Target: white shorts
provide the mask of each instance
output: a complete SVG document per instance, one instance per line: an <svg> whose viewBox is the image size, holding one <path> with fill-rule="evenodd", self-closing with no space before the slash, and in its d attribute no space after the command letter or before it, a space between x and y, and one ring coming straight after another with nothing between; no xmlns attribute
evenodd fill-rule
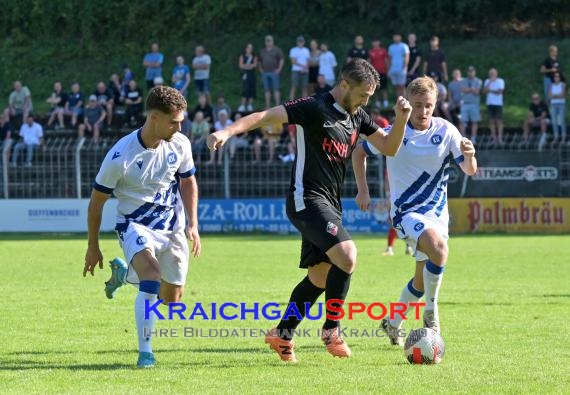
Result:
<svg viewBox="0 0 570 395"><path fill-rule="evenodd" d="M418 213L412 212L405 215L399 225L395 227L399 238L406 240L411 245L415 252L416 261L424 261L430 258L423 252L418 250L417 247L418 240L420 236L425 230L435 228L446 241L449 239L448 228L448 217L443 215L439 218L430 218Z"/></svg>
<svg viewBox="0 0 570 395"><path fill-rule="evenodd" d="M138 284L139 280L138 276L131 263L135 254L145 249L149 249L153 255L158 260L160 267L161 279L170 284L183 286L185 283L188 270L189 260L189 252L187 239L183 231L172 233L162 233L154 231L144 226L131 222L119 240L129 267L127 275L127 282L134 284Z"/></svg>

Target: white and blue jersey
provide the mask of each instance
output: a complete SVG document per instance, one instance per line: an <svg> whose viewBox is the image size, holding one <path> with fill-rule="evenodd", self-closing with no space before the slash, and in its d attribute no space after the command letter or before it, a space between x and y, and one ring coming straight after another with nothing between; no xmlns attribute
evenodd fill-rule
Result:
<svg viewBox="0 0 570 395"><path fill-rule="evenodd" d="M455 126L441 118L433 117L429 129L422 131L415 130L408 122L405 132L403 142L397 154L392 157L387 157L387 169L390 189L391 209L390 213L394 227L401 232L403 237L412 236L408 233L419 233L428 228L428 224L436 224L446 235L449 219L447 204L447 186L451 156L459 165L464 159L461 149L462 136ZM364 141L363 146L368 155L377 155L380 153L369 143ZM411 226L411 232L407 230L408 226L404 226L404 222L409 222ZM405 221L406 217L414 218L414 221Z"/></svg>
<svg viewBox="0 0 570 395"><path fill-rule="evenodd" d="M186 178L195 174L195 170L191 149L191 145L187 137L180 133L176 133L170 142L161 141L158 147L154 149L145 146L141 137L141 128L120 139L108 152L102 164L94 184L94 189L107 194L113 193L118 200L116 229L121 237L130 223L138 224L156 232L177 232L183 229L185 225L185 218L184 209L178 191L180 178Z"/></svg>

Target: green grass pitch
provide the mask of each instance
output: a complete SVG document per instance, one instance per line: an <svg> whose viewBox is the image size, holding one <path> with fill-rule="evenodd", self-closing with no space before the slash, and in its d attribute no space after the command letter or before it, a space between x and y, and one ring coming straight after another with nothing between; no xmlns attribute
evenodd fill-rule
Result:
<svg viewBox="0 0 570 395"><path fill-rule="evenodd" d="M568 257L569 236L499 236L453 237L450 242L450 257L440 296L440 311L446 354L443 364L436 366L411 366L404 360L403 350L390 346L386 338L347 338L354 356L347 360L332 359L318 338L299 338L296 350L300 363L292 366L281 363L260 338L163 338L154 340L154 349L159 365L152 371L134 369L137 355L133 306L135 288L128 286L120 289L115 300L106 300L102 284L110 270L97 271L95 278L81 278L86 241L84 236L53 236L3 235L0 239L0 276L3 299L0 311L0 393L143 393L148 391L167 393L404 393L564 393L570 389L570 313L570 261ZM286 303L293 287L305 274L297 266L300 241L295 237L244 235L240 236L204 236L202 258L192 260L184 302ZM395 258L381 257L386 238L354 235L360 256L347 301L394 303L413 272L413 261L403 254L404 244L398 240ZM277 321L248 319L244 321L159 321L156 328L271 328ZM101 240L105 260L122 255L115 237L109 234ZM353 321L343 320L343 327L376 329L378 323L361 314ZM316 330L322 322L306 321L301 327ZM405 328L420 327L419 321L407 321Z"/></svg>

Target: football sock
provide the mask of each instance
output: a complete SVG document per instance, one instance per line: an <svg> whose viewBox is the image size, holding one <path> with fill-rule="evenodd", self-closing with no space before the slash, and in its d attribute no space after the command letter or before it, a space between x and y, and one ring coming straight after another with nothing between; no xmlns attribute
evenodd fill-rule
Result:
<svg viewBox="0 0 570 395"><path fill-rule="evenodd" d="M286 311L289 311L289 316L287 320L282 319L277 327L280 333L280 337L286 340L291 340L292 336L292 330L296 328L301 321L296 314L291 314L289 308L294 304L303 319L306 315L307 311L305 303L310 303L311 307L325 290L316 286L310 281L308 275L293 289L290 299L288 307Z"/></svg>
<svg viewBox="0 0 570 395"><path fill-rule="evenodd" d="M326 284L325 297L327 302L332 299L345 300L349 289L350 284L351 274L345 272L335 265L332 265L327 277ZM340 326L340 320L334 320L327 318L323 326L323 329L329 330ZM334 316L338 316L338 312L333 312L327 309L327 314ZM333 303L332 307L341 307L340 303Z"/></svg>
<svg viewBox="0 0 570 395"><path fill-rule="evenodd" d="M160 282L157 281L144 280L140 282L138 293L135 300L135 317L137 328L139 347L139 352L152 352L152 337L148 334L155 329L154 328L156 317L155 313L149 312L149 318L145 320L145 300L148 300L149 306L150 306L156 303L160 287Z"/></svg>
<svg viewBox="0 0 570 395"><path fill-rule="evenodd" d="M416 289L413 285L413 277L403 289L398 303L405 303L407 306L406 310L403 315L407 315L407 311L409 310L409 303L416 303L420 300L424 293ZM395 314L394 319L389 320L391 325L398 328L400 327L402 320L401 316L399 314Z"/></svg>
<svg viewBox="0 0 570 395"><path fill-rule="evenodd" d="M397 235L396 231L394 228L390 228L389 232L388 233L388 245L389 247L393 247L395 239L396 239Z"/></svg>
<svg viewBox="0 0 570 395"><path fill-rule="evenodd" d="M437 302L439 290L441 286L444 268L436 265L432 262L428 260L423 270L424 286L425 291L426 303L425 310L433 311L437 309Z"/></svg>

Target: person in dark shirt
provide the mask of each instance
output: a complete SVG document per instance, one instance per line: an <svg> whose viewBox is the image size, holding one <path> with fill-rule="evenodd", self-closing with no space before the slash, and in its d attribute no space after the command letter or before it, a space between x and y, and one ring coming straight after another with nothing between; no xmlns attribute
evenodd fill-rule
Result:
<svg viewBox="0 0 570 395"><path fill-rule="evenodd" d="M355 37L354 42L354 46L348 51L347 58L347 62L351 61L353 59L359 59L368 60L368 52L364 47L364 40L362 36L359 35Z"/></svg>
<svg viewBox="0 0 570 395"><path fill-rule="evenodd" d="M71 124L72 128L76 128L77 124L78 117L83 114L83 97L79 83L73 83L71 87L71 94L69 95L69 99L66 104L64 114L71 117Z"/></svg>
<svg viewBox="0 0 570 395"><path fill-rule="evenodd" d="M129 82L129 87L127 91L125 97L125 113L127 122L130 126L135 125L138 117L142 116L143 110L143 95L141 89L137 85L137 83L134 79Z"/></svg>
<svg viewBox="0 0 570 395"><path fill-rule="evenodd" d="M213 150L220 148L230 137L274 123L287 123L296 129L296 152L286 204L287 216L302 235L300 267L308 269L308 275L293 289L289 308L296 306L302 319L309 308L324 291L327 302L334 299L344 301L348 292L351 276L356 264L356 248L349 234L343 226L340 194L346 171L346 164L355 148L360 134L367 136L368 141L386 155L394 155L400 147L406 123L410 116L411 106L403 97L399 97L395 106L396 118L390 134L385 133L368 115L361 107L367 105L379 82L379 75L370 63L361 59L353 59L343 67L339 80L332 91L291 101L265 111L246 116L224 130L211 134L208 138L208 147ZM283 361L296 361L291 333L302 320L295 316L280 321L276 329L264 339ZM323 341L328 352L337 357L349 357L351 352L339 333L340 321L335 311L326 310L329 315L324 324Z"/></svg>
<svg viewBox="0 0 570 395"><path fill-rule="evenodd" d="M317 84L315 88L315 94L321 94L329 92L332 88L329 84L326 83L325 76L321 74L319 74L317 78Z"/></svg>
<svg viewBox="0 0 570 395"><path fill-rule="evenodd" d="M415 79L420 76L420 66L423 59L421 49L417 45L416 41L417 39L415 33L410 33L408 36L408 45L410 53L407 76L407 81L406 86Z"/></svg>
<svg viewBox="0 0 570 395"><path fill-rule="evenodd" d="M542 101L538 93L534 92L532 95L527 117L523 125L523 140L520 145L527 147L529 134L531 129L540 128L541 136L539 143L539 150L542 150L547 140L547 133L546 135L549 120L548 107L546 103Z"/></svg>
<svg viewBox="0 0 570 395"><path fill-rule="evenodd" d="M194 109L191 114L191 118L194 118L196 113L200 110L202 112L206 121L212 126L214 122L213 111L212 107L208 103L206 94L200 94L198 97L198 105Z"/></svg>
<svg viewBox="0 0 570 395"><path fill-rule="evenodd" d="M66 104L68 100L68 95L63 91L61 82L54 82L54 90L52 95L45 101L51 105L51 114L47 124L48 129L51 126L57 116L58 122L58 126L63 129L65 127L64 122L64 111Z"/></svg>
<svg viewBox="0 0 570 395"><path fill-rule="evenodd" d="M106 110L107 125L110 126L112 121L113 112L115 104L113 91L109 90L103 81L97 83L96 89L93 93L97 98L97 102L100 106Z"/></svg>
<svg viewBox="0 0 570 395"><path fill-rule="evenodd" d="M437 36L433 36L430 41L430 48L427 52L425 58L423 70L425 75L429 76L435 73L438 77L440 81L447 83L448 81L448 75L447 64L445 58L444 52L439 46L439 39Z"/></svg>
<svg viewBox="0 0 570 395"><path fill-rule="evenodd" d="M544 76L544 88L545 100L549 102L548 96L553 79L555 73L561 71L560 63L558 57L558 48L554 45L550 45L549 50L549 56L546 58L541 66L540 71Z"/></svg>

